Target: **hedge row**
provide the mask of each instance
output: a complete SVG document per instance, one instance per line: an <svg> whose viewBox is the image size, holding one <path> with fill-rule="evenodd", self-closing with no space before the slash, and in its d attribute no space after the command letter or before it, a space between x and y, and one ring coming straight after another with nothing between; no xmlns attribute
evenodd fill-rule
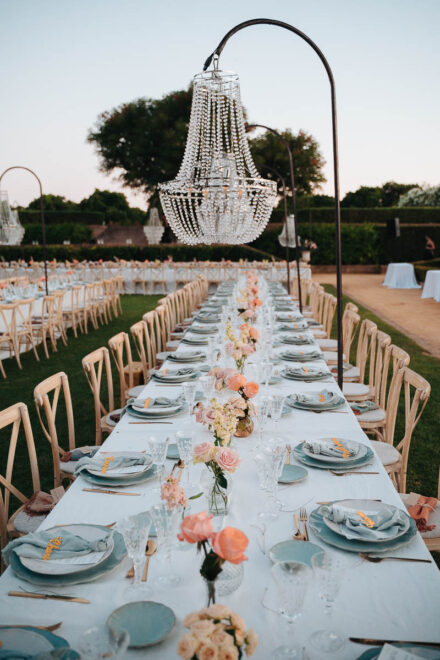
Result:
<svg viewBox="0 0 440 660"><path fill-rule="evenodd" d="M425 208L407 207L398 208L396 207L388 207L384 208L341 208L341 219L342 223L362 223L385 224L391 219L399 217L401 224L434 223L440 223L440 207ZM334 207L317 208L299 209L297 212L298 222L303 223L330 223L334 224L335 218L335 214ZM282 205L272 211L271 222L283 222L284 219Z"/></svg>
<svg viewBox="0 0 440 660"><path fill-rule="evenodd" d="M101 212L66 211L50 211L48 210L44 212L45 224L50 225L65 223L71 223L89 225L98 224L102 224L107 221L106 214ZM20 222L24 225L36 224L41 225L41 215L39 210L21 210L19 213Z"/></svg>
<svg viewBox="0 0 440 660"><path fill-rule="evenodd" d="M424 282L425 280L427 271L435 269L436 270L440 269L440 258L437 258L429 260L416 262L415 261L414 266L416 274L418 280Z"/></svg>
<svg viewBox="0 0 440 660"><path fill-rule="evenodd" d="M92 233L88 225L80 223L63 223L61 224L49 224L46 228L46 242L49 244L62 244L64 240L68 240L73 244L90 242ZM42 232L41 225L31 224L24 225L25 233L23 243L28 245L35 241L42 242Z"/></svg>

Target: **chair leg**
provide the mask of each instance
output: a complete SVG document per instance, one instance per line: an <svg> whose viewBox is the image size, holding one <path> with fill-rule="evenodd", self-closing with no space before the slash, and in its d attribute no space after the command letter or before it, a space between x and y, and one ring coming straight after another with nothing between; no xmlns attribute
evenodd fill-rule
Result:
<svg viewBox="0 0 440 660"><path fill-rule="evenodd" d="M0 360L0 371L4 379L8 378L6 376L6 375L2 362L1 358Z"/></svg>

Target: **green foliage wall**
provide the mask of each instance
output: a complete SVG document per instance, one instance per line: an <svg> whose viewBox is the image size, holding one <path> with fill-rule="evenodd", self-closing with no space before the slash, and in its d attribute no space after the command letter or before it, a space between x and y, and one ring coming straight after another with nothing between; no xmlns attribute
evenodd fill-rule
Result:
<svg viewBox="0 0 440 660"><path fill-rule="evenodd" d="M399 217L401 224L409 223L411 224L420 223L440 223L440 207L423 208L409 207L398 208L394 207L382 208L341 208L341 219L342 223L364 223L385 224L391 219ZM334 207L325 207L321 208L300 208L297 212L298 221L301 223L309 222L316 223L334 223L335 215ZM272 211L271 222L282 222L284 218L283 213L282 204Z"/></svg>
<svg viewBox="0 0 440 660"><path fill-rule="evenodd" d="M47 244L61 244L66 240L70 240L71 244L84 243L91 241L91 231L88 225L80 223L63 223L61 224L48 224L46 228L46 240ZM30 244L34 241L42 242L42 230L40 224L24 225L25 231L23 242L25 244Z"/></svg>

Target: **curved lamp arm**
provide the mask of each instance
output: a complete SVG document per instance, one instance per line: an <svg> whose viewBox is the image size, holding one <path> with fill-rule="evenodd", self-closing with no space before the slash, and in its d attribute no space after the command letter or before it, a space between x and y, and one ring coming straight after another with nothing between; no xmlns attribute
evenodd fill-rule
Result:
<svg viewBox="0 0 440 660"><path fill-rule="evenodd" d="M274 19L258 18L243 22L235 26L225 35L216 48L206 60L203 69L207 69L214 57L219 58L226 44L231 37L242 29L255 25L273 25L288 30L301 38L314 50L320 59L326 71L330 83L331 97L332 131L335 210L335 240L337 287L337 318L338 340L338 383L341 390L343 381L343 349L342 326L342 268L341 245L340 216L339 173L337 127L336 96L335 84L332 70L326 58L318 46L302 31L288 23Z"/></svg>
<svg viewBox="0 0 440 660"><path fill-rule="evenodd" d="M282 142L288 153L290 174L292 193L292 209L295 220L295 240L297 248L296 258L297 268L298 293L300 312L303 311L301 290L300 271L300 259L298 253L298 248L299 246L296 219L296 198L294 172L293 157L292 151L288 142L277 130L262 124L247 124L246 126L248 129L256 127L262 128L272 133ZM288 292L290 295L291 290L290 283L290 265L289 248L288 244L289 240L287 218L285 222L286 240L287 279Z"/></svg>
<svg viewBox="0 0 440 660"><path fill-rule="evenodd" d="M20 169L25 170L32 174L38 182L40 193L40 212L41 216L42 236L44 268L45 278L45 285L46 295L48 295L48 282L47 269L46 246L45 219L44 216L44 205L42 184L41 181L35 172L31 169L25 166L12 166L3 171L3 172L0 176L0 185L3 178L5 174L12 170L16 169Z"/></svg>

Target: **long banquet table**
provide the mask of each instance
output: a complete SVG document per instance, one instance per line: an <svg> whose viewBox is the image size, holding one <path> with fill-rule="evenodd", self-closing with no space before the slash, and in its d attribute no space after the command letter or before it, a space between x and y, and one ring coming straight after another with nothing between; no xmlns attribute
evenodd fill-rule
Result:
<svg viewBox="0 0 440 660"><path fill-rule="evenodd" d="M232 441L243 459L235 475L230 510L223 523L243 530L249 538L248 559L244 566L244 582L236 592L220 600L243 616L247 624L258 632L261 639L254 658L268 660L286 624L282 618L260 604L265 593L265 604L276 604L270 573L271 563L266 553L275 542L291 538L294 531L293 510L305 505L309 514L319 501L347 498L377 498L403 508L400 499L377 456L367 469L380 474L337 477L324 470L309 469L307 480L297 485L280 487L279 494L286 508L275 522L266 524L265 535L257 514L263 508L265 494L260 490L252 454L257 431L249 437ZM333 624L347 636L440 642L440 577L435 563L425 564L385 561L379 564L367 563L355 553L347 553L325 546L326 551L339 553L347 564L342 586L334 607ZM57 589L57 593L73 594L91 600L89 605L8 597L8 591L22 588L39 590L36 586L19 581L9 567L0 580L0 623L45 625L64 621L59 633L66 638L74 649L82 634L92 626L103 627L109 614L122 604L121 593L127 585L125 575L130 562L126 558L121 565L95 582ZM160 645L141 650L129 650L127 658L171 659L177 657L176 647L183 630L182 620L188 613L206 606L206 589L199 574L201 559L194 546L184 544L173 552L175 567L182 579L178 587L167 589L155 585L155 577L168 569L159 551L151 560L148 580L154 590L152 600L162 602L174 609L178 622L171 635ZM89 483L78 477L41 527L71 523L93 523L106 524L147 509L159 499L151 491L158 484L149 482L128 489L141 493L141 497L121 497L82 491ZM318 413L296 410L280 421L277 433L293 445L306 438L318 438L333 435L370 443L347 404L343 413ZM144 450L149 435L169 435L192 424L187 413L173 420L172 425L135 425L127 413L103 445L105 451ZM295 629L310 658L322 657L308 645L309 634L324 626L324 609L312 585L307 595L302 616ZM337 382L316 384L283 380L281 384L271 387L284 393L312 391L324 387L338 392ZM432 558L418 534L410 545L392 553L401 557ZM180 386L163 387L150 380L143 393L148 396L176 396L181 390ZM367 648L348 642L334 657L356 659ZM212 439L210 433L199 424L194 426L196 442ZM206 501L202 498L191 503L192 512L206 509ZM191 466L192 479L197 479L203 466ZM92 439L92 430L81 429L81 437ZM310 540L324 546L316 537L309 526ZM194 347L181 345L180 350L189 350ZM167 461L168 473L173 461ZM269 422L266 435L272 430Z"/></svg>

